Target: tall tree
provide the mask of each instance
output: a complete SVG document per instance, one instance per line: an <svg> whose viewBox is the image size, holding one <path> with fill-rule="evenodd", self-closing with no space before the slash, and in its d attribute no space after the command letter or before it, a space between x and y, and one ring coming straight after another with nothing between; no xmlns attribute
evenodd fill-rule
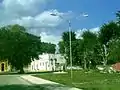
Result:
<svg viewBox="0 0 120 90"><path fill-rule="evenodd" d="M109 50L109 55L108 60L109 58L108 64L113 64L119 62L120 62L120 54L119 56L120 50L120 39L118 38L119 39L114 40L116 39L111 40L111 42L109 44L110 52Z"/></svg>
<svg viewBox="0 0 120 90"><path fill-rule="evenodd" d="M120 12L119 10L116 14L117 20L117 22L120 26Z"/></svg>
<svg viewBox="0 0 120 90"><path fill-rule="evenodd" d="M119 37L120 35L120 30L118 24L116 24L116 23L112 21L112 22L107 23L109 24L105 24L101 27L99 35L99 39L101 44L102 49L101 47L102 50L103 64L105 67L108 61L109 51L110 50L109 46L109 42L113 39L115 39Z"/></svg>
<svg viewBox="0 0 120 90"><path fill-rule="evenodd" d="M40 46L41 44L40 37L35 36L26 32L24 27L17 25L11 25L3 27L0 30L1 33L0 38L0 43L1 41L0 48L1 48L0 53L0 57L3 59L7 59L9 63L10 64L18 70L20 70L20 73L24 73L23 67L29 64L33 58L38 58L38 55L41 53L40 48L41 48Z"/></svg>
<svg viewBox="0 0 120 90"><path fill-rule="evenodd" d="M54 54L55 53L55 49L56 45L54 44L42 42L41 45L42 49L41 47L42 53L49 53Z"/></svg>
<svg viewBox="0 0 120 90"><path fill-rule="evenodd" d="M64 51L66 55L65 56L66 60L67 58L67 65L71 64L70 63L70 57L69 59L70 55L70 39L69 34L71 33L71 41L72 44L73 45L73 44L76 39L76 35L75 32L70 32L70 33L68 32L63 32L62 37L63 42L62 43L64 46ZM74 50L73 49L76 49L74 48L73 47L72 45L72 47L72 55L73 57L73 52ZM62 47L60 45L59 43L59 47ZM62 50L63 52L63 47L61 48ZM61 51L61 50L60 49L60 51ZM74 64L74 63L73 62L73 64Z"/></svg>
<svg viewBox="0 0 120 90"><path fill-rule="evenodd" d="M93 33L88 30L89 31L85 31L82 35L83 39L83 57L84 69L90 68L89 67L91 62L93 58L92 57L94 53L94 48L97 43L97 35Z"/></svg>
<svg viewBox="0 0 120 90"><path fill-rule="evenodd" d="M59 50L62 55L64 55L66 50L65 51L65 46L63 41L61 41L57 44L59 45Z"/></svg>

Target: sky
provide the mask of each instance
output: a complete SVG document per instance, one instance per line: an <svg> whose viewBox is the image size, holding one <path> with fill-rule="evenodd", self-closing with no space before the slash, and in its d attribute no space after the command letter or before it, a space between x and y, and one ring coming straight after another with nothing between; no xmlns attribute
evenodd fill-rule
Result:
<svg viewBox="0 0 120 90"><path fill-rule="evenodd" d="M68 31L68 23L65 21L67 20L71 20L71 22L72 30L76 32L77 37L81 37L80 36L84 30L88 29L94 32L100 31L99 30L99 29L103 24L116 19L115 14L116 12L120 10L120 0L0 0L0 26L2 26L12 24L18 24L22 25L26 28L28 32L36 35L41 36L41 40L45 42L50 42L56 44L61 40L61 38L62 32L67 31ZM51 15L52 13L55 14L59 15L57 16L53 16ZM87 14L88 16L89 17L84 17L83 14ZM62 18L58 17L60 16L64 18Z"/></svg>

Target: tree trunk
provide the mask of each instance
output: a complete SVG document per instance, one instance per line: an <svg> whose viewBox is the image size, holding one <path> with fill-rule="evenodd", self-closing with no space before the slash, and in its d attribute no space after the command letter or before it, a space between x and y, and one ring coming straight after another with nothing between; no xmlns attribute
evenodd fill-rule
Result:
<svg viewBox="0 0 120 90"><path fill-rule="evenodd" d="M84 58L84 69L86 70L87 69L86 60Z"/></svg>
<svg viewBox="0 0 120 90"><path fill-rule="evenodd" d="M90 71L91 67L91 61L89 61L88 64L88 68Z"/></svg>
<svg viewBox="0 0 120 90"><path fill-rule="evenodd" d="M23 74L25 73L23 67L23 65L21 65L20 68L20 72L18 73Z"/></svg>
<svg viewBox="0 0 120 90"><path fill-rule="evenodd" d="M103 45L104 52L103 61L103 66L105 66L106 68L107 62L107 58L108 54L107 56L107 50L106 45Z"/></svg>
<svg viewBox="0 0 120 90"><path fill-rule="evenodd" d="M85 64L87 64L86 59L86 55L84 51L84 69L86 70L87 69L87 65Z"/></svg>
<svg viewBox="0 0 120 90"><path fill-rule="evenodd" d="M107 67L106 66L107 64L107 59L104 58L103 62L103 66Z"/></svg>

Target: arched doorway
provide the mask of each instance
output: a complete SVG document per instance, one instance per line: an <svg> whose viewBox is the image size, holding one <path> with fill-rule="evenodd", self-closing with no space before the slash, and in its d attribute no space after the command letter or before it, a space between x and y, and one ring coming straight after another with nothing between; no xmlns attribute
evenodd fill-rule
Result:
<svg viewBox="0 0 120 90"><path fill-rule="evenodd" d="M4 63L2 63L1 66L1 71L4 71Z"/></svg>

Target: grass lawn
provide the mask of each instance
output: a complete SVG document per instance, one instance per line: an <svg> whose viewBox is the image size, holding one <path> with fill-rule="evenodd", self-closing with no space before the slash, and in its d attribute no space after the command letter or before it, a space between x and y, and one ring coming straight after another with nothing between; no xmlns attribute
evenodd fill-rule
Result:
<svg viewBox="0 0 120 90"><path fill-rule="evenodd" d="M80 88L84 90L120 90L120 74L104 74L96 72L88 73L83 72L85 71L73 71L73 77L72 81L70 77L70 73L69 70L67 74L53 74L51 73L39 75L34 75L34 76L49 80L53 81L66 85L75 87Z"/></svg>

